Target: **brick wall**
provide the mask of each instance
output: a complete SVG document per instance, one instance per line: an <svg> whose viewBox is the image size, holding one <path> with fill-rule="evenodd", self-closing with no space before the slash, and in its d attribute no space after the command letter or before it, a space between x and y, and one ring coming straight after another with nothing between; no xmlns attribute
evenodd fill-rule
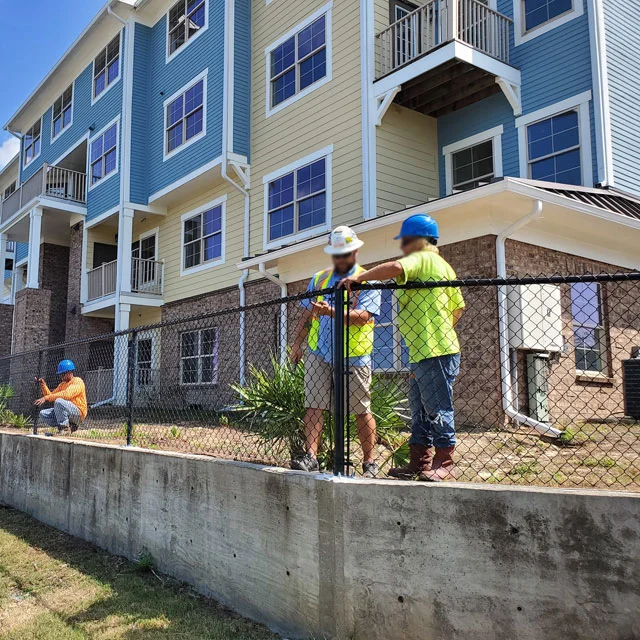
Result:
<svg viewBox="0 0 640 640"><path fill-rule="evenodd" d="M0 357L11 355L11 346L13 329L14 305L0 304Z"/></svg>
<svg viewBox="0 0 640 640"><path fill-rule="evenodd" d="M49 333L48 344L56 344L65 341L65 334L67 303L67 295L69 264L69 248L44 242L41 247L39 273L40 289L51 291L49 325Z"/></svg>

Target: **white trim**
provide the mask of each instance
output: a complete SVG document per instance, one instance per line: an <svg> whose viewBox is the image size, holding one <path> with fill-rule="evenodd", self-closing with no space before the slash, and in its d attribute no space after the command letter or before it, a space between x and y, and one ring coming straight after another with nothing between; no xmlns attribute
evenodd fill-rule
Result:
<svg viewBox="0 0 640 640"><path fill-rule="evenodd" d="M98 132L91 137L88 142L87 153L87 193L105 182L114 176L118 175L120 166L120 151L121 147L120 140L120 115L118 115ZM116 136L116 165L115 170L99 179L98 181L92 184L91 181L91 145L94 140L102 135L115 124L117 125Z"/></svg>
<svg viewBox="0 0 640 640"><path fill-rule="evenodd" d="M227 166L230 149L233 145L233 111L235 95L234 90L235 53L234 49L235 41L235 0L225 0L225 18L223 81L223 108L222 131L222 152L226 159L224 163L225 168Z"/></svg>
<svg viewBox="0 0 640 640"><path fill-rule="evenodd" d="M376 170L377 164L377 134L374 122L374 105L378 104L373 92L373 84L375 77L375 26L374 17L375 11L374 0L361 0L360 9L361 80L362 138L363 211L363 219L375 218L377 214L377 202Z"/></svg>
<svg viewBox="0 0 640 640"><path fill-rule="evenodd" d="M514 30L514 46L518 46L554 29L584 14L583 0L572 0L573 8L570 10L528 31L525 30L523 4L524 0L513 0Z"/></svg>
<svg viewBox="0 0 640 640"><path fill-rule="evenodd" d="M179 386L186 388L203 388L212 387L218 384L219 364L220 351L219 350L219 327L215 326L206 326L201 328L189 329L184 328L184 330L179 332ZM198 362L198 378L202 379L201 359L211 355L214 359L215 367L212 373L212 379L209 383L200 381L192 383L186 383L182 381L183 371L183 360L197 358ZM182 334L198 333L198 356L183 357L181 352L182 338ZM215 334L215 349L213 354L201 354L201 349L202 331L213 331Z"/></svg>
<svg viewBox="0 0 640 640"><path fill-rule="evenodd" d="M88 238L88 228L86 222L83 226L81 254L80 285L80 303L81 307L87 302L88 292L88 277L87 260Z"/></svg>
<svg viewBox="0 0 640 640"><path fill-rule="evenodd" d="M25 151L24 144L24 137L26 133L21 136L21 147L20 151L21 161L21 170L19 174L20 187L22 183L20 179L24 170L33 163L36 159L40 157L42 149L43 139L43 114L40 117L40 149L37 155L33 156L25 165L24 160L24 155ZM36 120L29 129L33 128L37 122Z"/></svg>
<svg viewBox="0 0 640 640"><path fill-rule="evenodd" d="M520 177L529 179L529 163L526 132L529 125L539 121L544 120L564 112L574 110L578 112L582 186L593 187L593 175L589 103L592 97L590 90L515 119L515 124L518 134Z"/></svg>
<svg viewBox="0 0 640 640"><path fill-rule="evenodd" d="M120 29L119 34L120 38L119 42L120 48L119 54L118 77L106 86L104 90L97 96L94 95L95 85L95 58L98 56L94 56L91 66L92 71L91 80L91 106L95 105L107 92L121 80L122 76L123 48L123 33L124 29ZM108 47L108 45L116 36L114 35L107 43L104 48ZM107 71L107 67L105 67L105 71Z"/></svg>
<svg viewBox="0 0 640 640"><path fill-rule="evenodd" d="M612 140L606 42L606 32L604 26L604 9L601 0L588 0L590 10L588 11L592 74L592 82L594 90L594 120L596 140L597 164L597 172L596 181L604 186L615 186Z"/></svg>
<svg viewBox="0 0 640 640"><path fill-rule="evenodd" d="M135 41L135 21L130 17L125 30L124 58L125 74L122 96L123 103L121 112L122 122L121 150L122 156L122 175L120 200L121 204L126 201L130 200L131 172L131 143L132 119L130 106L133 100L133 77Z"/></svg>
<svg viewBox="0 0 640 640"><path fill-rule="evenodd" d="M468 137L447 145L442 148L442 154L445 158L445 187L447 195L451 194L453 189L453 154L457 152L480 144L489 140L493 140L493 169L494 177L503 177L502 136L504 128L502 124L493 128Z"/></svg>
<svg viewBox="0 0 640 640"><path fill-rule="evenodd" d="M326 232L331 229L332 211L332 162L333 144L317 151L264 176L263 177L264 203L263 208L263 246L265 250L282 247L282 245L300 241ZM326 204L325 215L325 224L271 241L269 239L268 208L268 191L269 183L308 164L325 158L325 200Z"/></svg>
<svg viewBox="0 0 640 640"><path fill-rule="evenodd" d="M138 242L143 242L141 241L150 237L155 236L156 241L155 244L154 260L158 261L158 252L159 230L159 226L154 228L140 233L137 239Z"/></svg>
<svg viewBox="0 0 640 640"><path fill-rule="evenodd" d="M224 264L226 252L226 212L227 194L222 196L186 213L182 214L180 226L180 276L187 276ZM202 263L193 267L187 268L184 265L184 221L218 206L221 206L221 253L220 258Z"/></svg>
<svg viewBox="0 0 640 640"><path fill-rule="evenodd" d="M271 116L304 97L332 80L332 14L333 0L331 0L274 42L269 45L265 50L266 84L266 117ZM271 73L270 56L273 50L324 15L325 17L325 40L326 62L326 75L322 78L275 106L271 107Z"/></svg>
<svg viewBox="0 0 640 640"><path fill-rule="evenodd" d="M59 99L64 95L64 91L52 104L49 109L51 110L51 130L50 145L56 141L66 132L72 127L73 123L73 117L75 105L76 89L76 80L75 78L71 84L72 89L71 112L71 119L69 123L66 127L62 128L60 132L56 135L54 135L54 111L55 102Z"/></svg>
<svg viewBox="0 0 640 640"><path fill-rule="evenodd" d="M207 90L208 68L206 68L163 102L163 162L168 160L194 143L206 136L207 110ZM177 98L182 95L200 81L203 81L203 130L191 138L171 151L167 152L167 106Z"/></svg>
<svg viewBox="0 0 640 640"><path fill-rule="evenodd" d="M89 229L100 224L110 217L114 215L119 214L120 210L120 205L106 211L99 215L85 222L85 228Z"/></svg>
<svg viewBox="0 0 640 640"><path fill-rule="evenodd" d="M150 195L148 199L149 204L173 191L217 166L221 165L222 161L222 156L218 156L218 157L196 169L192 172ZM139 205L133 205L134 209Z"/></svg>
<svg viewBox="0 0 640 640"><path fill-rule="evenodd" d="M179 0L174 2L165 14L165 21L166 25L165 34L165 64L168 64L194 41L205 31L208 29L209 21L209 0L204 0L205 6L205 21L203 26L196 34L189 38L177 49L173 53L169 54L169 14L175 5L180 1L184 2L184 0Z"/></svg>

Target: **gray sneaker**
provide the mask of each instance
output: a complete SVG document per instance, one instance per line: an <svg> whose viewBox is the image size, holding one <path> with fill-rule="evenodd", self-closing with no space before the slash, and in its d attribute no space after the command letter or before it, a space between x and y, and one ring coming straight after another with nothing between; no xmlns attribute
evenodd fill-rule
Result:
<svg viewBox="0 0 640 640"><path fill-rule="evenodd" d="M363 477L368 478L376 478L378 475L380 470L378 466L375 462L363 462Z"/></svg>
<svg viewBox="0 0 640 640"><path fill-rule="evenodd" d="M307 472L314 472L319 471L319 465L318 461L311 453L307 453L302 457L292 460L291 464L291 468L295 470L299 470Z"/></svg>

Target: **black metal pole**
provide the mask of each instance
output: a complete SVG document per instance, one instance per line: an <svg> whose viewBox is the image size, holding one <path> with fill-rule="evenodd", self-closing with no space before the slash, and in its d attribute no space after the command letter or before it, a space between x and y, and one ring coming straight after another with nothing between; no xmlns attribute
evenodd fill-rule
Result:
<svg viewBox="0 0 640 640"><path fill-rule="evenodd" d="M344 449L345 421L344 392L345 370L345 298L343 290L337 290L334 296L334 308L335 312L334 325L334 352L333 356L334 388L334 440L335 444L334 459L334 475L343 475L345 470L345 453Z"/></svg>
<svg viewBox="0 0 640 640"><path fill-rule="evenodd" d="M132 441L134 410L135 371L136 359L137 331L133 330L128 345L127 374L127 425L126 442L127 446L132 446Z"/></svg>

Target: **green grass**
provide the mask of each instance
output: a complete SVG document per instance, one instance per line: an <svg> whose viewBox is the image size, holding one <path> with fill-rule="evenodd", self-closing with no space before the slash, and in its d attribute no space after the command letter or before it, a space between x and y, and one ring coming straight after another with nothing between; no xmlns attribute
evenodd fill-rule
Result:
<svg viewBox="0 0 640 640"><path fill-rule="evenodd" d="M15 510L0 507L0 640L153 640L183 638L198 640L273 640L277 637L263 627L240 618L217 603L199 596L187 586L154 571L152 557L141 557L138 565L110 555L89 544L48 527Z"/></svg>

